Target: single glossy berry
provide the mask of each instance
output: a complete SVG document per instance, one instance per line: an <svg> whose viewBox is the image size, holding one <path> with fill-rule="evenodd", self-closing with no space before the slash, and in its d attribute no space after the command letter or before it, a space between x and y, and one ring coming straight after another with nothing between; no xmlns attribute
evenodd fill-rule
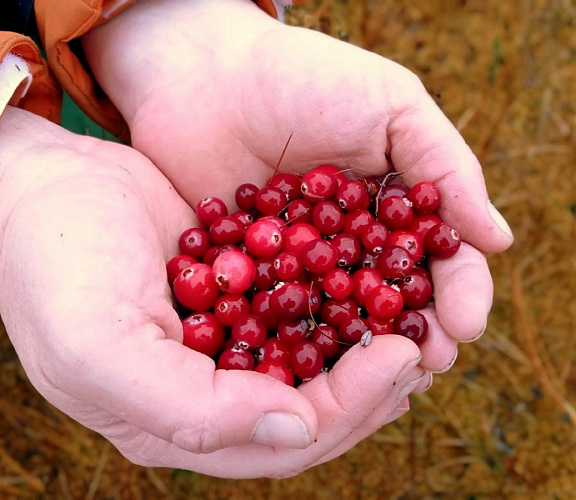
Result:
<svg viewBox="0 0 576 500"><path fill-rule="evenodd" d="M337 187L337 182L334 176L317 170L316 168L303 175L301 186L301 191L304 198L314 203L322 200L326 200L332 197L336 191Z"/></svg>
<svg viewBox="0 0 576 500"><path fill-rule="evenodd" d="M196 209L196 215L201 223L207 228L211 226L213 222L220 218L228 215L228 210L226 205L220 198L214 197L207 197L198 202Z"/></svg>
<svg viewBox="0 0 576 500"><path fill-rule="evenodd" d="M342 230L344 222L344 214L337 204L332 201L326 200L322 200L315 204L312 213L312 222L321 234L325 236L331 236L336 234Z"/></svg>
<svg viewBox="0 0 576 500"><path fill-rule="evenodd" d="M410 310L403 310L394 320L394 333L408 338L420 346L426 339L428 332L428 324L424 315L418 311Z"/></svg>
<svg viewBox="0 0 576 500"><path fill-rule="evenodd" d="M294 174L286 173L277 173L268 181L267 185L278 188L283 191L288 201L289 202L300 198L301 196L300 188L301 184L300 178Z"/></svg>
<svg viewBox="0 0 576 500"><path fill-rule="evenodd" d="M183 334L183 344L192 349L208 356L213 357L222 349L225 339L225 332L223 327L217 321L213 313L207 312L199 312L191 315L182 320Z"/></svg>
<svg viewBox="0 0 576 500"><path fill-rule="evenodd" d="M179 236L178 245L181 253L191 256L198 260L201 260L211 244L209 235L207 230L200 228L188 228Z"/></svg>
<svg viewBox="0 0 576 500"><path fill-rule="evenodd" d="M370 315L366 319L370 328L372 335L381 335L390 334L394 333L394 328L393 319L387 320L381 320L377 319Z"/></svg>
<svg viewBox="0 0 576 500"><path fill-rule="evenodd" d="M218 322L222 325L228 327L232 327L238 318L243 315L250 313L250 303L245 295L239 294L225 293L216 300L214 307L214 314Z"/></svg>
<svg viewBox="0 0 576 500"><path fill-rule="evenodd" d="M232 347L222 351L218 357L216 369L235 370L253 370L255 365L254 358L250 351L236 347Z"/></svg>
<svg viewBox="0 0 576 500"><path fill-rule="evenodd" d="M297 199L289 203L286 209L284 216L287 222L291 224L302 223L312 223L312 215L313 205L310 201L303 199Z"/></svg>
<svg viewBox="0 0 576 500"><path fill-rule="evenodd" d="M329 175L335 178L338 186L347 179L345 174L339 167L329 164L323 164L314 168L315 172Z"/></svg>
<svg viewBox="0 0 576 500"><path fill-rule="evenodd" d="M306 287L300 284L294 283L285 283L273 291L270 296L270 308L280 319L295 319L303 316L308 312L309 300L309 295Z"/></svg>
<svg viewBox="0 0 576 500"><path fill-rule="evenodd" d="M363 268L354 272L352 276L354 284L354 291L353 289L352 297L358 305L365 306L367 302L368 298L372 291L383 284L383 278L377 270L373 268Z"/></svg>
<svg viewBox="0 0 576 500"><path fill-rule="evenodd" d="M322 239L318 239L308 242L302 249L299 255L304 267L316 275L322 276L335 267L338 260L338 252L329 241Z"/></svg>
<svg viewBox="0 0 576 500"><path fill-rule="evenodd" d="M431 279L427 275L428 273L423 270L416 268L404 278L398 281L397 285L403 298L405 309L422 309L432 300L433 291Z"/></svg>
<svg viewBox="0 0 576 500"><path fill-rule="evenodd" d="M392 246L390 247L386 247L378 257L377 264L377 269L384 278L388 280L393 280L405 277L410 273L414 266L414 261L410 253L405 248L397 246Z"/></svg>
<svg viewBox="0 0 576 500"><path fill-rule="evenodd" d="M307 340L310 335L310 326L308 322L304 317L299 319L289 319L279 322L277 329L277 335L279 340L290 348L297 343L304 340Z"/></svg>
<svg viewBox="0 0 576 500"><path fill-rule="evenodd" d="M347 179L339 186L336 192L336 201L342 210L346 212L351 212L357 210L365 210L369 208L370 202L370 198L366 189L366 187L360 180L351 180Z"/></svg>
<svg viewBox="0 0 576 500"><path fill-rule="evenodd" d="M277 279L284 282L295 281L303 272L304 268L298 256L291 252L280 252L276 257L273 262L276 273Z"/></svg>
<svg viewBox="0 0 576 500"><path fill-rule="evenodd" d="M320 373L324 363L324 357L320 346L314 342L310 341L301 341L292 346L290 360L290 367L294 374L304 381L306 381L314 377Z"/></svg>
<svg viewBox="0 0 576 500"><path fill-rule="evenodd" d="M336 268L329 271L324 275L322 283L322 288L327 295L337 300L343 300L349 297L352 293L354 289L354 284L351 274L340 268Z"/></svg>
<svg viewBox="0 0 576 500"><path fill-rule="evenodd" d="M338 255L337 266L343 268L348 268L357 264L361 256L362 248L359 239L345 232L336 235L331 241L332 246L337 250Z"/></svg>
<svg viewBox="0 0 576 500"><path fill-rule="evenodd" d="M277 379L286 384L293 387L295 382L294 380L294 376L290 368L286 364L276 361L263 361L256 366L254 370L259 373L265 374L272 377Z"/></svg>
<svg viewBox="0 0 576 500"><path fill-rule="evenodd" d="M230 216L225 216L214 221L209 228L209 233L210 239L214 245L226 245L230 244L234 245L242 242L243 241L246 228L242 222L235 218Z"/></svg>
<svg viewBox="0 0 576 500"><path fill-rule="evenodd" d="M244 242L249 252L256 257L268 257L276 255L282 247L283 243L283 239L281 231L275 221L270 219L259 219L247 228L244 240Z"/></svg>
<svg viewBox="0 0 576 500"><path fill-rule="evenodd" d="M366 302L366 309L369 315L380 321L384 321L389 320L397 316L403 308L403 298L399 290L388 285L380 285L371 292Z"/></svg>
<svg viewBox="0 0 576 500"><path fill-rule="evenodd" d="M169 260L166 265L167 274L168 282L172 285L174 281L180 272L191 265L198 262L195 258L189 255L182 254L178 254Z"/></svg>
<svg viewBox="0 0 576 500"><path fill-rule="evenodd" d="M231 217L237 220L241 223L243 224L245 229L255 221L253 213L240 210L238 210L231 215Z"/></svg>
<svg viewBox="0 0 576 500"><path fill-rule="evenodd" d="M438 215L434 213L428 214L416 214L406 229L411 232L415 234L423 241L428 231L433 227L438 224L442 223L442 219Z"/></svg>
<svg viewBox="0 0 576 500"><path fill-rule="evenodd" d="M359 317L359 309L357 303L351 299L337 300L329 298L322 303L320 310L320 317L323 322L335 327L338 328L340 324L345 318L352 317Z"/></svg>
<svg viewBox="0 0 576 500"><path fill-rule="evenodd" d="M354 210L356 211L349 212L344 215L343 232L356 238L360 239L365 230L368 226L376 221L375 217L367 210Z"/></svg>
<svg viewBox="0 0 576 500"><path fill-rule="evenodd" d="M288 202L286 195L280 188L268 185L259 190L256 195L256 208L261 214L270 215L277 215L284 209Z"/></svg>
<svg viewBox="0 0 576 500"><path fill-rule="evenodd" d="M253 288L256 290L270 290L274 287L278 280L277 279L276 271L273 258L262 258L254 260L255 270L255 276L253 282Z"/></svg>
<svg viewBox="0 0 576 500"><path fill-rule="evenodd" d="M381 201L377 215L377 219L388 227L393 230L406 228L410 223L413 218L413 213L411 203L407 198L396 196L390 196Z"/></svg>
<svg viewBox="0 0 576 500"><path fill-rule="evenodd" d="M370 329L369 325L365 319L358 317L347 317L342 320L338 328L339 340L347 344L355 344L359 342L364 334Z"/></svg>
<svg viewBox="0 0 576 500"><path fill-rule="evenodd" d="M210 246L204 255L202 259L202 263L212 266L213 263L216 258L219 254L222 247L223 246L216 245L212 245L214 246Z"/></svg>
<svg viewBox="0 0 576 500"><path fill-rule="evenodd" d="M434 183L427 181L422 181L413 186L409 191L406 196L412 203L415 210L421 213L431 213L436 211L440 207L441 199L440 191Z"/></svg>
<svg viewBox="0 0 576 500"><path fill-rule="evenodd" d="M298 223L287 227L284 233L284 237L283 250L287 252L291 252L299 256L302 249L308 242L322 238L319 232L313 225L306 223Z"/></svg>
<svg viewBox="0 0 576 500"><path fill-rule="evenodd" d="M235 194L235 200L236 204L240 210L244 211L249 213L255 210L256 206L256 195L259 190L258 186L254 184L250 183L245 183L237 187Z"/></svg>
<svg viewBox="0 0 576 500"><path fill-rule="evenodd" d="M408 251L412 257L415 263L419 262L424 253L424 245L421 239L415 234L407 230L400 229L391 232L388 242L388 246L398 246L402 247Z"/></svg>
<svg viewBox="0 0 576 500"><path fill-rule="evenodd" d="M322 324L316 327L312 332L310 340L316 343L321 349L325 359L334 358L339 352L340 346L338 332L333 326Z"/></svg>
<svg viewBox="0 0 576 500"><path fill-rule="evenodd" d="M379 255L369 251L365 249L363 249L358 260L358 268L371 268L376 269L377 267L378 259Z"/></svg>
<svg viewBox="0 0 576 500"><path fill-rule="evenodd" d="M385 225L380 222L374 222L366 227L361 237L362 246L368 251L375 254L381 253L386 246L390 235L390 230Z"/></svg>
<svg viewBox="0 0 576 500"><path fill-rule="evenodd" d="M290 358L290 346L286 344L281 340L279 338L269 337L264 342L257 350L256 358L258 363L265 361L273 361L282 363L288 365Z"/></svg>
<svg viewBox="0 0 576 500"><path fill-rule="evenodd" d="M181 271L173 283L174 294L178 302L187 308L193 311L205 311L213 307L220 293L220 289L213 275L211 267L203 263L195 263Z"/></svg>
<svg viewBox="0 0 576 500"><path fill-rule="evenodd" d="M239 294L245 292L251 287L256 275L256 268L254 262L251 257L244 253L239 251L227 251L217 256L213 264L212 269L214 277L220 288L224 292Z"/></svg>
<svg viewBox="0 0 576 500"><path fill-rule="evenodd" d="M231 338L238 347L245 349L254 349L262 344L266 339L268 330L265 321L259 316L255 314L246 314L238 317L233 326L231 332Z"/></svg>
<svg viewBox="0 0 576 500"><path fill-rule="evenodd" d="M378 215L380 208L380 204L386 199L391 196L405 197L409 191L409 188L401 184L390 184L382 186L379 192L376 199L377 203L375 210Z"/></svg>
<svg viewBox="0 0 576 500"><path fill-rule="evenodd" d="M427 233L424 242L424 247L427 253L431 256L442 259L452 257L458 250L461 244L461 240L457 231L447 224L441 223L431 228Z"/></svg>

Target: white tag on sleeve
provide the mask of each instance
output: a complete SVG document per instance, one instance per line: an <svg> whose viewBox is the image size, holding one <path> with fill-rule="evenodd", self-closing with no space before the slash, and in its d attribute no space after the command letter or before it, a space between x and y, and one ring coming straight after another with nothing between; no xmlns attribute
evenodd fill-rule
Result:
<svg viewBox="0 0 576 500"><path fill-rule="evenodd" d="M32 80L32 75L29 66L23 58L9 52L0 63L0 115L13 98L17 100L23 97L27 92Z"/></svg>

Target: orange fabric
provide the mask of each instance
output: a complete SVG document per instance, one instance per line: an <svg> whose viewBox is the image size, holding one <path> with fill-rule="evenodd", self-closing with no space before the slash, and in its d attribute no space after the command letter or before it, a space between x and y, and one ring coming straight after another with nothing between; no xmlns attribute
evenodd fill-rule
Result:
<svg viewBox="0 0 576 500"><path fill-rule="evenodd" d="M128 126L116 108L100 89L91 75L69 43L80 37L88 31L109 19L131 4L128 0L119 8L104 19L100 16L116 3L109 0L35 0L36 18L40 35L47 57L49 65L58 80L74 101L96 122L115 135L125 140L129 138Z"/></svg>
<svg viewBox="0 0 576 500"><path fill-rule="evenodd" d="M32 82L25 96L9 104L16 105L21 108L44 117L56 123L60 121L62 94L60 87L48 68L34 42L28 37L16 33L0 31L0 61L9 53L17 54L28 63L33 77Z"/></svg>

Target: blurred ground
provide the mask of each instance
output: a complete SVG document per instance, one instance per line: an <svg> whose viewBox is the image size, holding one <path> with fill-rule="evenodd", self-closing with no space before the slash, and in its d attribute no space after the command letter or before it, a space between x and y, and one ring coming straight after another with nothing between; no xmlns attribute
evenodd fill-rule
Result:
<svg viewBox="0 0 576 500"><path fill-rule="evenodd" d="M0 335L0 499L23 498L70 499L320 499L576 499L576 101L576 2L572 0L432 0L426 3L414 0L318 0L291 12L288 22L324 32L393 59L417 73L444 112L461 131L483 165L492 200L510 222L517 240L510 252L489 258L495 282L495 303L485 335L479 342L461 347L460 356L452 370L435 378L435 385L426 393L412 398L413 410L340 458L288 480L222 481L188 472L145 468L131 465L101 438L70 420L39 397L28 383L4 333Z"/></svg>

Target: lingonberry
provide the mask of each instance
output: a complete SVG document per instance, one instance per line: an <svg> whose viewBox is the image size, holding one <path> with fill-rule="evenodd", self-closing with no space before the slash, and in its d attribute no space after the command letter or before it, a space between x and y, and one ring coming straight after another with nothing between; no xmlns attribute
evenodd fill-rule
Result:
<svg viewBox="0 0 576 500"><path fill-rule="evenodd" d="M222 291L237 294L245 292L251 287L256 275L256 268L254 262L251 257L244 253L239 251L227 251L217 256L212 267L213 274L215 279Z"/></svg>
<svg viewBox="0 0 576 500"><path fill-rule="evenodd" d="M279 322L277 329L277 338L285 345L291 347L300 341L305 340L310 336L310 326L307 320L303 318L299 319L289 319Z"/></svg>
<svg viewBox="0 0 576 500"><path fill-rule="evenodd" d="M321 237L320 233L313 225L306 223L298 223L290 226L284 231L284 237L283 250L287 252L291 252L299 256L303 247L310 241L320 239Z"/></svg>
<svg viewBox="0 0 576 500"><path fill-rule="evenodd" d="M431 213L436 211L439 207L441 203L441 198L440 191L434 183L427 181L423 181L414 185L409 191L406 196L412 202L414 209L421 213Z"/></svg>
<svg viewBox="0 0 576 500"><path fill-rule="evenodd" d="M270 308L270 297L273 291L263 290L254 294L251 303L251 312L257 315L263 319L270 330L276 329L278 325L279 319L276 313Z"/></svg>
<svg viewBox="0 0 576 500"><path fill-rule="evenodd" d="M388 242L388 246L398 246L402 247L408 251L412 257L416 264L422 257L424 252L424 246L422 240L415 234L407 230L400 229L391 232Z"/></svg>
<svg viewBox="0 0 576 500"><path fill-rule="evenodd" d="M307 200L303 199L297 199L289 203L286 209L284 216L287 222L291 224L302 223L312 223L312 218L313 204Z"/></svg>
<svg viewBox="0 0 576 500"><path fill-rule="evenodd" d="M434 213L416 214L406 229L411 232L417 235L420 239L420 240L424 241L426 235L429 230L436 225L441 223L442 219L438 215Z"/></svg>
<svg viewBox="0 0 576 500"><path fill-rule="evenodd" d="M358 317L352 317L350 316L343 319L339 324L338 331L339 339L343 342L350 344L354 344L359 343L363 335L370 329L369 325L365 319Z"/></svg>
<svg viewBox="0 0 576 500"><path fill-rule="evenodd" d="M284 282L293 281L300 277L304 268L298 256L291 252L281 252L276 257L273 262L276 273L277 279Z"/></svg>
<svg viewBox="0 0 576 500"><path fill-rule="evenodd" d="M357 264L361 256L362 248L360 242L357 238L350 234L344 232L336 235L331 241L332 246L337 250L338 256L337 265L342 268L348 268Z"/></svg>
<svg viewBox="0 0 576 500"><path fill-rule="evenodd" d="M394 333L394 326L393 319L387 320L379 320L369 314L366 319L373 335L381 335L390 334Z"/></svg>
<svg viewBox="0 0 576 500"><path fill-rule="evenodd" d="M220 198L214 197L210 197L200 200L196 207L196 215L201 223L207 228L209 228L213 222L220 218L228 215L228 210L226 205Z"/></svg>
<svg viewBox="0 0 576 500"><path fill-rule="evenodd" d="M327 236L331 236L336 234L342 230L344 221L344 215L343 213L336 203L328 200L322 200L315 204L312 213L312 222L322 235Z"/></svg>
<svg viewBox="0 0 576 500"><path fill-rule="evenodd" d="M266 361L276 361L288 365L290 358L290 347L281 340L279 338L269 337L264 342L256 351L256 358L259 363Z"/></svg>
<svg viewBox="0 0 576 500"><path fill-rule="evenodd" d="M294 319L302 316L308 311L309 295L305 286L295 283L285 283L273 291L270 296L270 309L279 317L283 319Z"/></svg>
<svg viewBox="0 0 576 500"><path fill-rule="evenodd" d="M174 281L173 287L175 296L179 303L192 311L205 311L213 307L220 293L220 289L213 275L211 267L203 263L195 263L181 271Z"/></svg>
<svg viewBox="0 0 576 500"><path fill-rule="evenodd" d="M383 284L383 278L377 270L373 268L363 268L358 270L352 275L354 286L352 297L358 305L365 306L367 302L368 298L372 291Z"/></svg>
<svg viewBox="0 0 576 500"><path fill-rule="evenodd" d="M407 198L396 196L389 196L380 203L377 219L393 230L396 229L404 229L409 225L413 217L413 212L411 207L411 203Z"/></svg>
<svg viewBox="0 0 576 500"><path fill-rule="evenodd" d="M214 245L218 245L237 244L243 241L245 230L245 225L236 218L229 216L217 218L210 226L209 231L210 239Z"/></svg>
<svg viewBox="0 0 576 500"><path fill-rule="evenodd" d="M236 347L232 347L222 351L218 357L216 369L235 370L253 370L255 365L254 358L250 351Z"/></svg>
<svg viewBox="0 0 576 500"><path fill-rule="evenodd" d="M254 260L255 270L255 276L253 282L253 288L256 290L269 290L273 288L277 282L277 276L273 258L269 257L270 258L262 258Z"/></svg>
<svg viewBox="0 0 576 500"><path fill-rule="evenodd" d="M366 301L366 309L369 315L380 321L384 321L389 320L397 316L403 308L403 298L399 290L388 285L383 284L377 287L371 292Z"/></svg>
<svg viewBox="0 0 576 500"><path fill-rule="evenodd" d="M368 251L375 254L381 253L386 246L390 233L389 229L383 224L379 222L374 222L366 227L361 237L361 242L364 248Z"/></svg>
<svg viewBox="0 0 576 500"><path fill-rule="evenodd" d="M286 173L276 173L267 183L267 185L278 188L283 191L286 197L288 202L295 200L301 197L301 193L300 188L301 182L298 176L294 174Z"/></svg>
<svg viewBox="0 0 576 500"><path fill-rule="evenodd" d="M236 204L240 210L250 213L256 208L256 195L259 189L257 186L251 183L244 183L237 188L235 192L235 200Z"/></svg>
<svg viewBox="0 0 576 500"><path fill-rule="evenodd" d="M344 233L360 239L366 228L376 220L374 216L367 210L354 210L356 211L349 212L344 215L343 229Z"/></svg>
<svg viewBox="0 0 576 500"><path fill-rule="evenodd" d="M244 240L244 242L249 252L256 257L269 257L275 255L282 248L283 238L277 223L273 220L269 219L259 219L247 228Z"/></svg>
<svg viewBox="0 0 576 500"><path fill-rule="evenodd" d="M182 320L183 336L183 345L213 358L222 348L225 340L225 330L218 322L212 312L199 312L191 315Z"/></svg>
<svg viewBox="0 0 576 500"><path fill-rule="evenodd" d="M407 337L418 345L421 345L426 339L428 331L428 324L424 315L418 311L410 310L403 310L394 318L394 333L400 335Z"/></svg>
<svg viewBox="0 0 576 500"><path fill-rule="evenodd" d="M325 200L331 198L335 193L338 186L337 183L336 178L328 173L325 173L317 169L313 169L305 174L302 179L301 186L301 191L304 198L312 202L316 202L320 200Z"/></svg>
<svg viewBox="0 0 576 500"><path fill-rule="evenodd" d="M428 254L434 257L445 259L453 256L459 248L461 244L461 240L458 232L447 224L441 223L431 228L427 233L425 237L424 244L425 249Z"/></svg>
<svg viewBox="0 0 576 500"><path fill-rule="evenodd" d="M182 254L178 254L169 260L166 265L167 274L168 282L172 285L174 281L180 272L187 267L191 266L190 265L198 262L195 258L189 255Z"/></svg>
<svg viewBox="0 0 576 500"><path fill-rule="evenodd" d="M384 249L378 257L377 264L377 269L384 278L390 280L400 279L408 275L414 266L414 261L410 253L405 248L397 246L391 246Z"/></svg>
<svg viewBox="0 0 576 500"><path fill-rule="evenodd" d="M231 331L231 338L238 347L245 349L254 349L262 344L265 340L267 336L267 326L264 320L259 316L255 314L244 314L236 319Z"/></svg>
<svg viewBox="0 0 576 500"><path fill-rule="evenodd" d="M214 313L217 320L220 324L226 327L232 327L238 318L242 315L250 313L250 303L244 294L239 294L225 293L218 298L214 306Z"/></svg>
<svg viewBox="0 0 576 500"><path fill-rule="evenodd" d="M310 379L319 374L323 366L324 360L324 356L319 345L312 341L301 341L292 346L290 356L290 367L293 373L301 379L305 381Z"/></svg>
<svg viewBox="0 0 576 500"><path fill-rule="evenodd" d="M179 236L178 245L181 253L191 256L198 260L202 260L204 255L210 246L210 238L208 233L205 229L199 228L188 228Z"/></svg>
<svg viewBox="0 0 576 500"><path fill-rule="evenodd" d="M284 209L288 202L288 198L282 189L269 185L260 188L256 195L256 207L259 212L266 215L277 215Z"/></svg>
<svg viewBox="0 0 576 500"><path fill-rule="evenodd" d="M329 271L324 275L322 283L322 288L327 295L337 300L342 300L348 298L352 293L354 289L354 283L350 274L344 270L339 268L336 268Z"/></svg>
<svg viewBox="0 0 576 500"><path fill-rule="evenodd" d="M352 317L359 317L359 309L357 303L351 299L338 300L329 298L322 303L320 310L320 317L323 322L338 328L341 323L345 318Z"/></svg>
<svg viewBox="0 0 576 500"><path fill-rule="evenodd" d="M365 210L369 208L370 200L366 187L360 180L351 180L347 179L341 183L336 192L336 201L343 211L350 212L357 210Z"/></svg>
<svg viewBox="0 0 576 500"><path fill-rule="evenodd" d="M401 280L399 280L397 285L403 298L405 308L410 309L422 309L430 302L433 292L431 281L427 276L427 272L423 270L425 272L420 272L419 268L415 268L411 273Z"/></svg>
<svg viewBox="0 0 576 500"><path fill-rule="evenodd" d="M338 353L340 348L338 332L337 332L336 328L326 324L322 324L313 329L310 340L316 343L321 349L325 359L334 358Z"/></svg>
<svg viewBox="0 0 576 500"><path fill-rule="evenodd" d="M281 362L275 361L264 361L255 366L254 372L255 371L259 373L265 374L272 377L277 379L286 384L293 387L295 384L294 375L289 367L285 364Z"/></svg>
<svg viewBox="0 0 576 500"><path fill-rule="evenodd" d="M329 241L322 239L317 239L311 241L304 245L300 252L300 258L305 268L317 275L322 276L335 267L338 260L338 252Z"/></svg>

